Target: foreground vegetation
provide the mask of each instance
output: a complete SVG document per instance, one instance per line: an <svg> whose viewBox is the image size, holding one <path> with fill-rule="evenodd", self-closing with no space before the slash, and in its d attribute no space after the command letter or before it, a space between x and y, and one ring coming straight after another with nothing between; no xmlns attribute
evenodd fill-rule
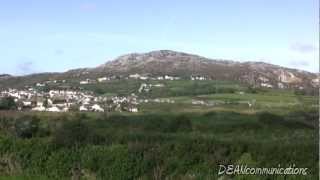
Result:
<svg viewBox="0 0 320 180"><path fill-rule="evenodd" d="M0 143L0 174L5 179L9 177L16 179L67 179L80 177L84 179L204 179L218 179L218 164L247 164L257 167L277 167L279 163L283 167L294 164L298 167L305 167L309 170L307 176L283 176L272 177L276 179L317 179L318 171L318 131L317 126L311 125L318 119L317 112L296 112L283 116L266 112L254 114L243 114L235 112L221 111L212 111L207 113L161 114L141 114L137 115L103 114L51 114L45 113L41 114L2 112L0 119L1 130ZM233 179L267 179L271 177L246 176L238 176Z"/></svg>

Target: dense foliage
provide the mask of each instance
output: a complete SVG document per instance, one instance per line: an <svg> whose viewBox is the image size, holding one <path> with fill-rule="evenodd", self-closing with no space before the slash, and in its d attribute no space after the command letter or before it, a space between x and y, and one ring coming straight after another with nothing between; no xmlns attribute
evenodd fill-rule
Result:
<svg viewBox="0 0 320 180"><path fill-rule="evenodd" d="M5 98L1 98L0 101L0 110L12 110L17 108L17 106L15 102L13 97L3 97Z"/></svg>
<svg viewBox="0 0 320 180"><path fill-rule="evenodd" d="M309 168L309 176L277 176L272 179L317 179L319 170L318 166L318 140L317 126L313 126L311 122L316 122L318 116L316 112L297 112L283 116L268 112L263 112L256 114L244 114L233 112L220 112L213 111L205 113L119 115L115 114L106 117L102 114L64 114L52 116L52 114L1 114L0 119L0 173L2 177L16 177L13 179L68 179L72 178L97 179L218 179L218 164L231 164L240 163L251 164L257 167L277 167L279 163L284 167L294 163L298 167L304 167ZM241 176L235 177L229 176L234 179L266 179L271 178L266 176Z"/></svg>

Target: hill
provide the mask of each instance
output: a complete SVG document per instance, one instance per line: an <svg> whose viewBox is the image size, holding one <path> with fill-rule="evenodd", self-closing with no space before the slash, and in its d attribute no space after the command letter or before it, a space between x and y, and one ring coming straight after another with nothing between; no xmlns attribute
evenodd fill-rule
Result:
<svg viewBox="0 0 320 180"><path fill-rule="evenodd" d="M215 59L211 59L196 55L168 50L161 50L145 53L133 53L121 56L113 60L94 68L85 68L70 70L63 73L49 73L35 74L26 76L14 77L0 78L0 87L4 87L20 85L31 85L35 83L53 80L81 80L89 78L94 79L106 76L113 76L126 77L132 74L139 74L152 77L159 76L163 76L167 75L190 79L190 76L202 76L208 79L217 80L235 81L255 86L259 86L273 88L310 88L318 86L317 74L305 71L283 67L262 62L240 62L228 60Z"/></svg>

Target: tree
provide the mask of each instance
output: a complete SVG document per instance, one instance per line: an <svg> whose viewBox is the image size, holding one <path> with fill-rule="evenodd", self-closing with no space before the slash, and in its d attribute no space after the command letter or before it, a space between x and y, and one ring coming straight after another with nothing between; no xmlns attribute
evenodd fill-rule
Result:
<svg viewBox="0 0 320 180"><path fill-rule="evenodd" d="M46 97L43 103L43 106L47 109L49 105L48 100L48 98Z"/></svg>
<svg viewBox="0 0 320 180"><path fill-rule="evenodd" d="M0 102L0 110L12 110L17 108L17 106L15 102L13 97L5 97L1 99Z"/></svg>

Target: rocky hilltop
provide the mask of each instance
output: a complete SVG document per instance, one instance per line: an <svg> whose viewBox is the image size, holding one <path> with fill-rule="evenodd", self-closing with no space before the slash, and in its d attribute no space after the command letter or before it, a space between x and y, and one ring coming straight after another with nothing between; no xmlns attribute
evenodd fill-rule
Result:
<svg viewBox="0 0 320 180"><path fill-rule="evenodd" d="M250 84L260 86L280 88L287 87L314 87L318 84L317 74L295 69L292 69L266 63L260 62L239 62L230 60L210 59L201 56L168 50L160 50L147 53L134 53L121 56L98 67L93 69L87 69L87 73L95 74L105 74L109 75L113 74L120 75L138 74L159 75L168 75L184 77L197 76L203 76L211 78L209 79L222 80L239 81Z"/></svg>

